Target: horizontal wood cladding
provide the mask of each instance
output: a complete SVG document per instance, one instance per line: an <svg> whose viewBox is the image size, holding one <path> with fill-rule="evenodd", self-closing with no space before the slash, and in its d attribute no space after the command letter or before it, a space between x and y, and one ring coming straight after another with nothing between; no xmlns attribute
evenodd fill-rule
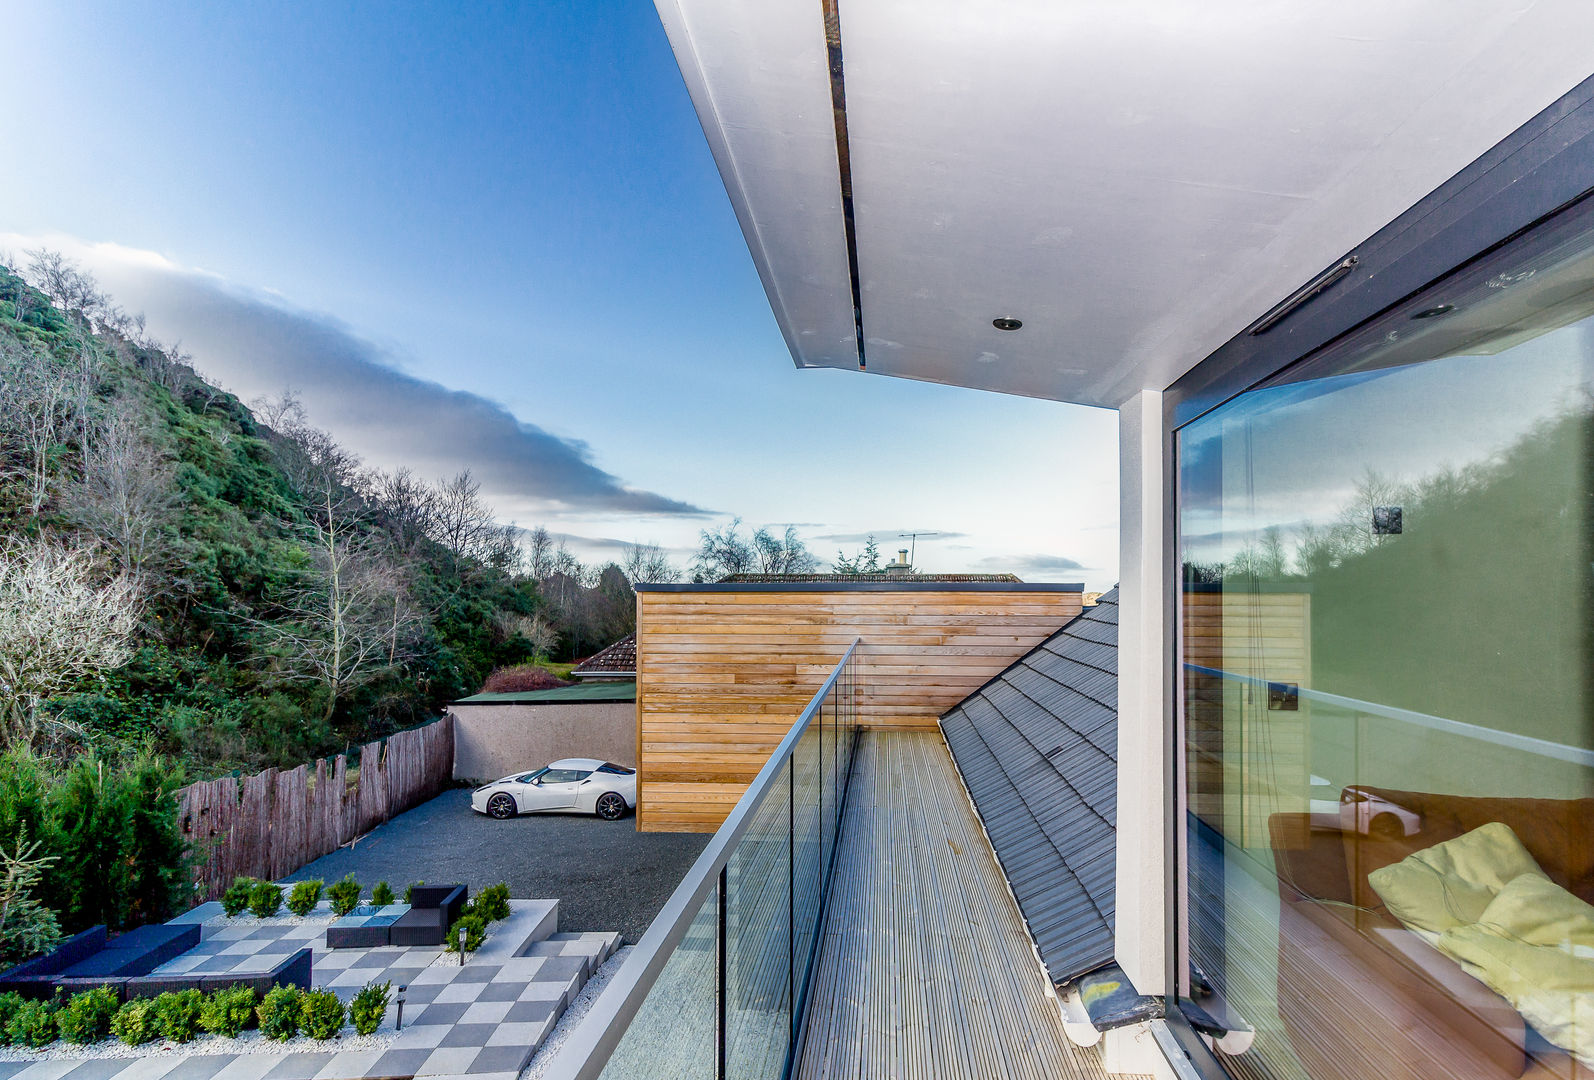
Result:
<svg viewBox="0 0 1594 1080"><path fill-rule="evenodd" d="M638 594L638 754L640 787L637 828L644 831L712 831L718 827L854 639L863 640L854 661L861 724L897 730L935 730L940 716L1080 612L1081 592L965 591L950 588L931 591L672 592L647 590Z"/></svg>

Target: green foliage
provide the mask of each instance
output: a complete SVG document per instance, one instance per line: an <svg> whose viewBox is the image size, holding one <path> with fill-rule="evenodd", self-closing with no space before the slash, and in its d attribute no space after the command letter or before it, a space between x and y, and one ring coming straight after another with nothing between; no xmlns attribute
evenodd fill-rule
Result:
<svg viewBox="0 0 1594 1080"><path fill-rule="evenodd" d="M372 890L371 897L371 903L378 907L390 905L395 903L395 895L386 880L378 882Z"/></svg>
<svg viewBox="0 0 1594 1080"><path fill-rule="evenodd" d="M403 902L410 905L413 901L412 898L414 889L425 884L423 880L418 880L405 887Z"/></svg>
<svg viewBox="0 0 1594 1080"><path fill-rule="evenodd" d="M155 1038L158 1033L153 999L133 998L124 1003L113 1018L111 1024L112 1034L127 1045L139 1045Z"/></svg>
<svg viewBox="0 0 1594 1080"><path fill-rule="evenodd" d="M9 1023L26 1000L17 992L11 991L0 994L0 1045L10 1045Z"/></svg>
<svg viewBox="0 0 1594 1080"><path fill-rule="evenodd" d="M156 1028L162 1036L175 1042L182 1043L192 1040L199 1029L204 1000L204 994L195 988L181 991L162 993L155 998L153 1009Z"/></svg>
<svg viewBox="0 0 1594 1080"><path fill-rule="evenodd" d="M351 873L329 887L326 892L333 912L341 917L347 915L358 906L361 893L361 885Z"/></svg>
<svg viewBox="0 0 1594 1080"><path fill-rule="evenodd" d="M511 912L509 901L509 888L505 882L483 888L472 902L471 906L487 923L508 918Z"/></svg>
<svg viewBox="0 0 1594 1080"><path fill-rule="evenodd" d="M309 914L315 907L321 896L324 884L322 880L315 879L297 882L293 885L285 904L293 914L301 917Z"/></svg>
<svg viewBox="0 0 1594 1080"><path fill-rule="evenodd" d="M461 916L449 929L446 939L446 950L452 952L459 952L459 935L462 928L465 932L465 952L473 952L479 948L486 936L487 922L480 914L472 913Z"/></svg>
<svg viewBox="0 0 1594 1080"><path fill-rule="evenodd" d="M199 1021L202 1028L209 1033L226 1037L236 1037L246 1028L254 1015L256 1003L256 993L251 987L241 985L217 990L206 996L201 1007Z"/></svg>
<svg viewBox="0 0 1594 1080"><path fill-rule="evenodd" d="M335 1039L345 1023L345 1008L334 992L327 990L312 990L304 993L301 998L301 1027L308 1036L322 1040Z"/></svg>
<svg viewBox="0 0 1594 1080"><path fill-rule="evenodd" d="M372 1035L380 1026L386 1014L392 983L385 981L380 983L372 982L365 985L352 999L349 1006L349 1018L359 1035Z"/></svg>
<svg viewBox="0 0 1594 1080"><path fill-rule="evenodd" d="M301 1020L301 1007L300 1002L303 992L293 986L278 986L269 991L262 1000L256 1010L261 1032L268 1038L278 1040L289 1040L298 1033Z"/></svg>
<svg viewBox="0 0 1594 1080"><path fill-rule="evenodd" d="M85 1044L99 1041L110 1036L112 1019L118 1012L120 1003L115 993L106 987L97 987L72 996L56 1015L56 1024L61 1038L70 1043Z"/></svg>
<svg viewBox="0 0 1594 1080"><path fill-rule="evenodd" d="M37 1048L46 1046L55 1041L58 1035L55 1017L57 1006L53 1001L24 1001L14 1012L7 1024L6 1031L12 1045L22 1045Z"/></svg>
<svg viewBox="0 0 1594 1080"><path fill-rule="evenodd" d="M282 904L283 891L281 887L271 882L258 882L250 889L249 911L259 918L267 918L277 914Z"/></svg>
<svg viewBox="0 0 1594 1080"><path fill-rule="evenodd" d="M221 901L225 914L232 918L241 914L249 907L253 890L259 881L251 877L241 876L235 878L233 882L222 895Z"/></svg>

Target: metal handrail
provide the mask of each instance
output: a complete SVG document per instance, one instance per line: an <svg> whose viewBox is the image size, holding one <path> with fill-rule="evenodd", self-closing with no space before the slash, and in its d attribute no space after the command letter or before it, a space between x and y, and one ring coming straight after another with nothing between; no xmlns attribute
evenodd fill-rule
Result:
<svg viewBox="0 0 1594 1080"><path fill-rule="evenodd" d="M547 1080L597 1080L669 960L683 940L709 893L720 883L721 874L773 787L773 781L791 758L801 738L819 712L862 639L855 639L685 876L581 1024L575 1029L550 1069Z"/></svg>

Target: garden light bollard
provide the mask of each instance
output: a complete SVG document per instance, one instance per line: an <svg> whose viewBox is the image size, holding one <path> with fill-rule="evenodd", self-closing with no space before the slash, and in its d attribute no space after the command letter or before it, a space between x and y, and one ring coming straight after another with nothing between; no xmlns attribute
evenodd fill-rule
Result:
<svg viewBox="0 0 1594 1080"><path fill-rule="evenodd" d="M406 984L400 984L397 989L395 1000L396 1007L395 1022L395 1031L402 1031L402 1025L403 1009L405 1001Z"/></svg>
<svg viewBox="0 0 1594 1080"><path fill-rule="evenodd" d="M467 932L465 927L461 926L458 932L458 947L460 958L459 965L464 967L465 961L465 952L466 936Z"/></svg>

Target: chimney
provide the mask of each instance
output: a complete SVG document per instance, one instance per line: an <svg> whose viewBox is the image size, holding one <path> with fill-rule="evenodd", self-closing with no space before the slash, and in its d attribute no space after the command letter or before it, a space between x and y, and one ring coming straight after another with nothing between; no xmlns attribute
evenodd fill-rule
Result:
<svg viewBox="0 0 1594 1080"><path fill-rule="evenodd" d="M903 574L911 572L912 568L908 560L908 549L899 549L897 560L887 564L885 568L888 573L895 574Z"/></svg>

